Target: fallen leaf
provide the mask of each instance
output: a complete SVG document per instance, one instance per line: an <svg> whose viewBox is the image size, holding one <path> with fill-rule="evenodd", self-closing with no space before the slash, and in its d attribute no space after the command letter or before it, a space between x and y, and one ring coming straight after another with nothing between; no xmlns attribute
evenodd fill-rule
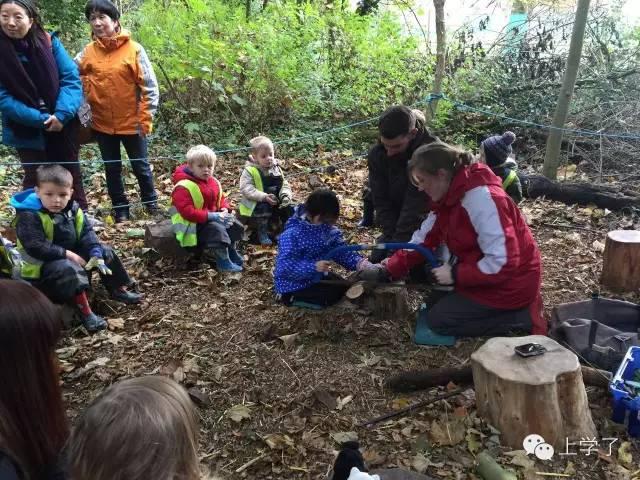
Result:
<svg viewBox="0 0 640 480"><path fill-rule="evenodd" d="M480 451L482 444L478 436L471 431L473 429L468 429L466 435L467 447L470 453L474 454Z"/></svg>
<svg viewBox="0 0 640 480"><path fill-rule="evenodd" d="M292 333L294 334L284 335L277 337L284 343L285 347L289 348L290 347L294 344L296 340L299 336L299 333Z"/></svg>
<svg viewBox="0 0 640 480"><path fill-rule="evenodd" d="M353 441L357 441L358 437L357 433L352 431L347 432L339 432L330 434L331 438L337 443L341 445L346 442Z"/></svg>
<svg viewBox="0 0 640 480"><path fill-rule="evenodd" d="M337 410L341 410L343 409L345 405L352 401L353 397L352 395L349 395L343 398L338 397L337 402L337 407L336 405Z"/></svg>
<svg viewBox="0 0 640 480"><path fill-rule="evenodd" d="M118 345L120 341L121 341L123 337L122 335L114 334L110 334L108 338L108 342L114 345Z"/></svg>
<svg viewBox="0 0 640 480"><path fill-rule="evenodd" d="M294 441L287 435L280 434L274 433L262 437L263 441L272 449L278 449L282 450L288 447L294 447L295 445Z"/></svg>
<svg viewBox="0 0 640 480"><path fill-rule="evenodd" d="M606 245L597 240L595 240L592 244L593 249L594 251L599 253L604 252L605 246Z"/></svg>
<svg viewBox="0 0 640 480"><path fill-rule="evenodd" d="M123 329L124 327L124 319L122 318L108 318L107 320L108 326L110 330L114 330Z"/></svg>
<svg viewBox="0 0 640 480"><path fill-rule="evenodd" d="M387 459L384 455L380 454L377 450L367 449L362 452L363 458L365 460L365 464L372 467L385 464Z"/></svg>
<svg viewBox="0 0 640 480"><path fill-rule="evenodd" d="M617 453L618 459L623 466L628 467L633 466L633 457L631 451L630 452L631 447L631 443L625 440L620 446Z"/></svg>
<svg viewBox="0 0 640 480"><path fill-rule="evenodd" d="M395 410L400 410L404 408L405 408L411 404L411 400L410 399L401 397L401 398L394 399L392 402L392 409Z"/></svg>
<svg viewBox="0 0 640 480"><path fill-rule="evenodd" d="M198 365L197 360L195 357L190 357L183 362L183 371L186 373L190 372L195 373L199 373L200 369Z"/></svg>
<svg viewBox="0 0 640 480"><path fill-rule="evenodd" d="M431 441L442 446L453 446L465 440L466 430L464 423L461 419L456 419L451 421L439 423L436 419L431 424L431 428L428 433Z"/></svg>
<svg viewBox="0 0 640 480"><path fill-rule="evenodd" d="M85 368L94 368L104 366L109 362L110 358L106 357L100 357L88 363L87 364Z"/></svg>
<svg viewBox="0 0 640 480"><path fill-rule="evenodd" d="M510 463L517 466L521 467L525 469L533 469L535 462L529 458L525 450L515 450L517 451L506 452L505 455L512 457Z"/></svg>
<svg viewBox="0 0 640 480"><path fill-rule="evenodd" d="M427 459L425 455L418 453L413 458L411 463L411 467L420 474L424 474L428 468L432 463Z"/></svg>
<svg viewBox="0 0 640 480"><path fill-rule="evenodd" d="M239 423L246 419L249 419L251 416L251 412L248 406L243 404L239 404L234 406L227 410L226 415L233 421Z"/></svg>

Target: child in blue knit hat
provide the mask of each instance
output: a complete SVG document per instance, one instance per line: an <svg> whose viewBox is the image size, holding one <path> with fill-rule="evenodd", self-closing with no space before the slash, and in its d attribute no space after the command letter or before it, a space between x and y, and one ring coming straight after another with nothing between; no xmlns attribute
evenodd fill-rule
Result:
<svg viewBox="0 0 640 480"><path fill-rule="evenodd" d="M335 225L340 213L339 200L333 191L326 189L319 189L310 194L304 205L297 206L294 214L288 221L278 241L278 253L276 259L274 273L274 288L278 298L283 304L318 309L332 305L340 301L348 287L342 284L321 283L322 280L339 280L340 276L329 271L332 261L351 271L375 270L381 268L353 251L343 251L329 260L326 255L335 248L345 245L342 233Z"/></svg>
<svg viewBox="0 0 640 480"><path fill-rule="evenodd" d="M482 142L480 146L480 162L487 164L496 175L502 179L502 186L509 196L517 203L523 199L521 183L516 171L517 165L515 161L509 157L512 153L512 144L516 138L515 133L508 131L501 135L497 135L489 137Z"/></svg>

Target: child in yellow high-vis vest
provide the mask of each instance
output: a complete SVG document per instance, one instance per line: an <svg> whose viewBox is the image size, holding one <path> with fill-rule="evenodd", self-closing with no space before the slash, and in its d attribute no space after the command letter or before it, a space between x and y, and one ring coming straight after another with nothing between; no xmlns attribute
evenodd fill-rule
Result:
<svg viewBox="0 0 640 480"><path fill-rule="evenodd" d="M206 261L214 262L218 271L242 272L243 259L236 250L236 242L242 238L244 228L231 212L231 206L224 194L220 183L213 175L216 163L216 154L206 145L198 145L191 148L186 155L186 163L177 167L173 175L174 188L171 197L171 218L176 239L181 246L201 256Z"/></svg>
<svg viewBox="0 0 640 480"><path fill-rule="evenodd" d="M256 231L258 242L263 245L271 245L272 241L269 235L270 226L275 224L276 230L281 230L293 213L291 188L284 176L283 172L274 156L274 147L272 141L264 136L259 136L250 140L251 153L240 178L240 190L242 197L239 203L240 220Z"/></svg>
<svg viewBox="0 0 640 480"><path fill-rule="evenodd" d="M516 171L517 167L515 160L509 158L512 153L512 143L517 139L513 132L508 131L500 135L489 136L480 144L479 161L486 164L490 167L494 174L501 178L503 188L510 197L518 204L523 198L521 183Z"/></svg>
<svg viewBox="0 0 640 480"><path fill-rule="evenodd" d="M106 328L107 322L91 310L86 293L90 286L87 270L97 269L104 285L114 299L129 304L135 304L141 301L140 295L127 289L134 284L115 252L109 247L100 243L91 224L77 203L71 199L73 191L71 173L60 165L42 165L37 170L37 187L14 195L11 199L11 204L17 211L16 231L17 239L17 248L21 256L21 276L45 293L53 302L60 303L74 302L80 311L86 330L95 331Z"/></svg>

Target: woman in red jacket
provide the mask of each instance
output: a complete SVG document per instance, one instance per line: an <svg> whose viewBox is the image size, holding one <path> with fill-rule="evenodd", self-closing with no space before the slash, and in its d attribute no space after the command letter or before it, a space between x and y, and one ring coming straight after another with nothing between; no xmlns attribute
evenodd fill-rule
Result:
<svg viewBox="0 0 640 480"><path fill-rule="evenodd" d="M544 334L547 327L541 315L541 261L538 247L519 209L502 188L500 179L484 164L472 163L472 154L441 142L436 142L417 149L407 167L414 185L431 197L434 208L410 241L438 251L445 264L432 270L435 280L442 285L453 285L453 291L432 305L427 314L428 335L424 344L445 344L459 336L480 336L505 334L514 330L524 330ZM400 278L406 275L410 268L424 261L419 252L402 250L395 253L385 264L391 278Z"/></svg>

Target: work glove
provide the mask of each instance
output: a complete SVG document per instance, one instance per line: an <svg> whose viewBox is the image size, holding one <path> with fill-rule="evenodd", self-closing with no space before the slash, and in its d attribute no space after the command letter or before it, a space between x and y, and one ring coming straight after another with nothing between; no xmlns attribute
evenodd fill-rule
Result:
<svg viewBox="0 0 640 480"><path fill-rule="evenodd" d="M285 194L280 197L280 205L279 203L280 208L291 206L292 200L290 196Z"/></svg>
<svg viewBox="0 0 640 480"><path fill-rule="evenodd" d="M104 259L97 257L91 257L85 266L85 270L89 271L95 269L97 269L101 275L112 275L112 271L106 266Z"/></svg>
<svg viewBox="0 0 640 480"><path fill-rule="evenodd" d="M356 467L352 467L350 474L347 480L380 480L380 476L376 474L372 475L366 472L362 472Z"/></svg>
<svg viewBox="0 0 640 480"><path fill-rule="evenodd" d="M212 222L217 223L227 228L231 227L234 221L234 217L232 214L220 212L207 212L207 218L208 222Z"/></svg>

